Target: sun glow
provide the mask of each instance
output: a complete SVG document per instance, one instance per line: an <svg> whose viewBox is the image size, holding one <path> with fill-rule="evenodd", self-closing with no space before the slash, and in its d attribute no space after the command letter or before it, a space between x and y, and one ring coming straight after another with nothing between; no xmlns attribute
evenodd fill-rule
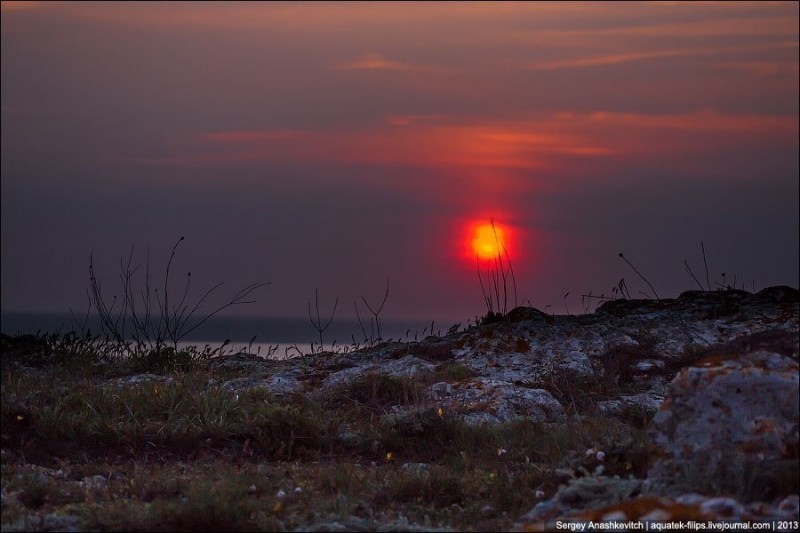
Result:
<svg viewBox="0 0 800 533"><path fill-rule="evenodd" d="M507 233L501 226L494 222L492 223L484 223L475 226L472 232L472 249L476 257L482 260L493 260L507 253Z"/></svg>

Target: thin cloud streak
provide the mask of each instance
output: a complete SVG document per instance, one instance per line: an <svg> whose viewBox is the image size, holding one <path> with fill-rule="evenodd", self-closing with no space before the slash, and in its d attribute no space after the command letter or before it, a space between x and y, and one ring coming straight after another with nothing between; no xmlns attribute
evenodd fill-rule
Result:
<svg viewBox="0 0 800 533"><path fill-rule="evenodd" d="M48 2L35 1L13 0L10 1L4 0L0 4L0 10L5 13L9 14L19 12L40 9L47 7Z"/></svg>
<svg viewBox="0 0 800 533"><path fill-rule="evenodd" d="M535 32L517 30L508 33L505 39L520 45L529 44L562 46L568 48L591 46L613 47L636 42L666 42L664 38L673 42L680 40L704 40L713 43L711 39L728 38L734 39L763 37L772 40L797 40L799 31L791 16L763 16L730 18L730 13L720 10L720 18L710 18L702 21L692 20L674 21L666 11L658 22L653 22L651 18L633 21L627 24L608 24L603 21L598 22L598 27L580 27L555 29L543 28Z"/></svg>
<svg viewBox="0 0 800 533"><path fill-rule="evenodd" d="M330 68L346 70L382 70L412 72L436 72L444 70L436 67L408 63L391 60L378 53L370 52L357 59L350 61L335 64Z"/></svg>
<svg viewBox="0 0 800 533"><path fill-rule="evenodd" d="M256 161L323 161L352 164L363 163L441 168L486 167L500 169L541 169L552 165L555 156L588 157L639 157L690 149L698 152L725 142L764 142L779 143L797 133L797 121L789 117L746 114L733 115L703 109L693 113L656 115L650 114L599 112L585 114L562 112L525 120L499 122L487 119L477 122L461 117L423 116L413 117L387 117L387 125L349 131L308 130L304 131L225 131L200 133L195 137L202 144L216 149L209 153L200 146L189 148L189 153L149 157L140 160L154 164L190 166L195 165L250 163Z"/></svg>
<svg viewBox="0 0 800 533"><path fill-rule="evenodd" d="M757 44L738 46L704 47L632 52L559 60L554 61L523 64L524 68L535 70L554 70L570 68L593 67L619 64L653 59L683 57L711 57L724 54L743 52L752 52L798 48L798 42L778 42L774 43Z"/></svg>

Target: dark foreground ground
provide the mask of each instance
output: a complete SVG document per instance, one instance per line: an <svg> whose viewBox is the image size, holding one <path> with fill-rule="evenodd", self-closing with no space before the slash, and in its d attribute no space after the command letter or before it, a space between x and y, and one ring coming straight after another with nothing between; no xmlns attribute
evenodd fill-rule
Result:
<svg viewBox="0 0 800 533"><path fill-rule="evenodd" d="M267 361L245 354L209 358L207 353L141 350L124 358L108 342L70 337L6 337L2 336L2 530L319 530L470 530L549 529L557 519L598 520L610 517L647 520L785 521L787 531L798 518L798 290L782 287L751 294L740 291L688 293L675 300L609 302L590 316L553 316L518 307L502 320L416 343L383 343L357 352L320 354L290 361Z"/></svg>

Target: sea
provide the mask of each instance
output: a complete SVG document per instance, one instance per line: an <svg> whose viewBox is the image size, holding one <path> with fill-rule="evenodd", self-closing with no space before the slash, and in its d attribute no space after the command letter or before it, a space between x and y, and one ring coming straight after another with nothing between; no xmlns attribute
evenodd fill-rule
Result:
<svg viewBox="0 0 800 533"><path fill-rule="evenodd" d="M318 332L308 318L279 317L229 316L218 315L213 317L181 338L178 344L178 349L193 346L201 351L207 348L226 354L245 352L276 359L292 358L320 351L347 352L376 341L378 337L376 325L363 318L361 323L355 318L335 318L323 332L321 346ZM81 336L87 333L95 335L104 333L98 316L74 316L69 313L41 313L1 312L0 317L0 331L11 336L26 334L64 334L73 332ZM425 321L421 320L381 319L381 339L408 342L422 339L430 334L443 335L454 324L433 320ZM189 323L190 328L197 321Z"/></svg>

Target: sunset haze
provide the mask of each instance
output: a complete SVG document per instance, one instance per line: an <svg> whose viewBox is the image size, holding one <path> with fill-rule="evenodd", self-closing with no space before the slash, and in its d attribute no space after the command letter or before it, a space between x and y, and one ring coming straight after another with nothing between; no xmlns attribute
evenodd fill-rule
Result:
<svg viewBox="0 0 800 533"><path fill-rule="evenodd" d="M710 282L757 290L773 285L799 285L798 2L373 2L3 2L2 7L2 308L3 312L85 312L90 253L110 295L118 289L119 260L135 247L136 264L144 264L149 246L152 269L162 273L173 245L183 236L174 264L176 293L190 270L194 297L223 280L221 298L254 281L271 282L254 293L255 303L228 310L233 315L305 317L317 290L327 309L339 297L339 318L355 316L353 302L381 300L389 277L390 291L382 317L464 321L486 313L474 255L498 253L472 230L495 220L515 274L517 303L559 313L583 311L582 294L609 295L623 277L635 297L653 296L648 284L618 256L622 251L664 298L698 287L683 260L706 287L703 244Z"/></svg>

